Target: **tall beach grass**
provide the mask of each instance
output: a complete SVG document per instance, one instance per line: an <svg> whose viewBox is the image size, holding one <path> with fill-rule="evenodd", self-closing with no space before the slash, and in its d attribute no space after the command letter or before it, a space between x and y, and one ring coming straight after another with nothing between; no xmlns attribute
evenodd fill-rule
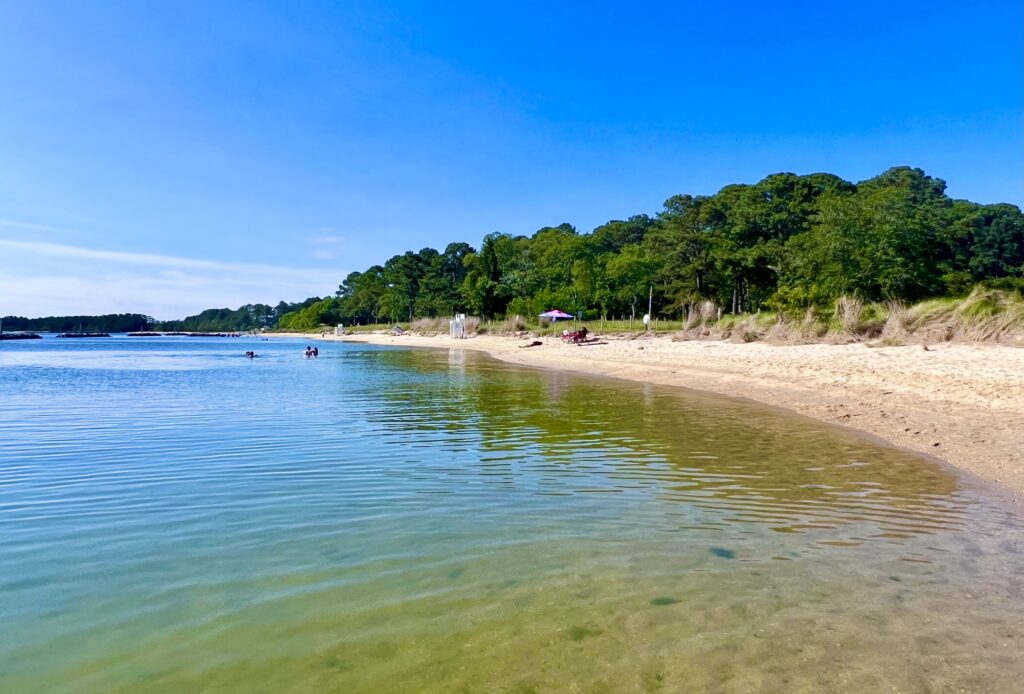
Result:
<svg viewBox="0 0 1024 694"><path fill-rule="evenodd" d="M475 316L467 317L468 334L520 335L548 335L562 328L585 326L594 334L639 336L649 332L671 334L672 340L727 340L735 342L764 342L774 344L847 343L862 342L875 346L953 342L985 342L1024 346L1024 298L1019 291L977 286L967 297L933 299L910 305L899 302L865 302L856 297L841 296L830 309L821 310L811 307L799 314L764 312L748 314L723 314L721 307L709 300L695 306L683 320L655 317L648 332L639 319L572 321L551 325L520 316L499 320L483 320ZM419 318L399 325L414 334L429 336L448 334L449 317ZM351 332L390 332L394 323L348 327Z"/></svg>
<svg viewBox="0 0 1024 694"><path fill-rule="evenodd" d="M934 299L908 306L900 302L866 303L854 297L841 297L829 312L820 312L810 307L803 315L765 314L750 316L727 316L709 326L705 337L751 342L757 340L782 344L865 342L881 345L923 344L946 342L991 342L1024 346L1024 299L1019 292L977 287L967 297Z"/></svg>

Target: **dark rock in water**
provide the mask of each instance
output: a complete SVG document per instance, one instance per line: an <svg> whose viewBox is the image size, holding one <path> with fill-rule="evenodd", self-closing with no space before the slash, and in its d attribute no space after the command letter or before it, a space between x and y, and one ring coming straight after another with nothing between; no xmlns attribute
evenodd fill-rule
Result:
<svg viewBox="0 0 1024 694"><path fill-rule="evenodd" d="M667 596L660 596L655 598L650 601L652 605L659 606L665 606L670 605L677 604L681 601L675 597Z"/></svg>
<svg viewBox="0 0 1024 694"><path fill-rule="evenodd" d="M33 333L7 333L3 334L0 334L0 340L13 340L36 339L41 339L40 335Z"/></svg>
<svg viewBox="0 0 1024 694"><path fill-rule="evenodd" d="M341 673L350 671L354 669L354 664L337 654L335 654L328 657L325 661L325 666L326 668L335 672Z"/></svg>
<svg viewBox="0 0 1024 694"><path fill-rule="evenodd" d="M600 630L583 626L572 626L569 630L568 634L570 639L573 641L581 641L588 637L598 636L604 633Z"/></svg>
<svg viewBox="0 0 1024 694"><path fill-rule="evenodd" d="M60 338L95 338L110 337L109 333L96 332L92 333L80 332L82 333L62 333L57 336Z"/></svg>
<svg viewBox="0 0 1024 694"><path fill-rule="evenodd" d="M712 547L709 551L715 556L727 559L734 559L736 555L734 551L723 548L717 547Z"/></svg>

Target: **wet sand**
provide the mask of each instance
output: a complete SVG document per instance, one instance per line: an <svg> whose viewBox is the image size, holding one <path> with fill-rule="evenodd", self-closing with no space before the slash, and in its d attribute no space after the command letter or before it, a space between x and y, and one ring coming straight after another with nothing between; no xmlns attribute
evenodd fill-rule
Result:
<svg viewBox="0 0 1024 694"><path fill-rule="evenodd" d="M740 344L717 341L672 341L670 337L606 337L597 344L582 346L563 344L559 338L545 337L539 347L522 348L536 338L478 336L463 340L409 335L360 334L326 339L398 346L475 349L504 361L527 366L559 369L683 387L755 400L828 422L857 429L904 448L937 457L1006 489L1017 499L1024 494L1024 349L995 345L940 344L936 346L870 347L864 344L777 346L760 343Z"/></svg>

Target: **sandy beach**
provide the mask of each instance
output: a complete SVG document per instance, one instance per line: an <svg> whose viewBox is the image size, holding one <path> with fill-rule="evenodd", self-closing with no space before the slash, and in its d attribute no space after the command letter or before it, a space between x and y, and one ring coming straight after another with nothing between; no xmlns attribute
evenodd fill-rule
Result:
<svg viewBox="0 0 1024 694"><path fill-rule="evenodd" d="M553 337L541 338L542 346L522 348L535 339L484 335L463 340L410 335L360 334L326 339L415 347L479 349L502 361L533 367L552 368L682 387L755 400L834 424L854 428L905 448L945 460L963 470L1001 486L1019 499L1024 493L1024 349L994 345L941 344L932 346L870 347L864 344L778 346L759 343L744 344L716 341L672 341L670 337L608 337L593 345L568 345Z"/></svg>

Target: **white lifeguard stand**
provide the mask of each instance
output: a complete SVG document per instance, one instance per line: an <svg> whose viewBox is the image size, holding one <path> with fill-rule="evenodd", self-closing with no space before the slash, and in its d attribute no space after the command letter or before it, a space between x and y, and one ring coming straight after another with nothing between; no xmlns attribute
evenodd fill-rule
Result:
<svg viewBox="0 0 1024 694"><path fill-rule="evenodd" d="M339 324L335 327L334 331L334 335L337 336L342 336L344 333L344 328L343 324Z"/></svg>
<svg viewBox="0 0 1024 694"><path fill-rule="evenodd" d="M464 339L468 337L467 333L466 318L466 314L456 314L453 320L451 320L449 324L450 328L450 337L453 339Z"/></svg>

